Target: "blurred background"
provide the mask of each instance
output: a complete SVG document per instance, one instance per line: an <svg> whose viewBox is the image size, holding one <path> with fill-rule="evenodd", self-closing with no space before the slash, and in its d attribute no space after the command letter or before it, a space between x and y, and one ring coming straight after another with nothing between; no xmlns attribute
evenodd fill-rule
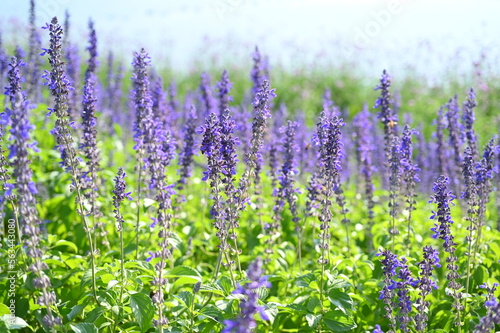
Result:
<svg viewBox="0 0 500 333"><path fill-rule="evenodd" d="M72 25L70 36L73 41L85 46L88 19L92 18L95 22L101 49L112 49L123 55L128 63L134 50L144 47L150 52L156 65L160 62L178 71L191 71L194 65L251 64L250 56L256 44L268 56L271 65L293 70L299 68L334 66L349 63L357 70L370 74L368 78L377 77L384 67L396 76L418 73L426 77L430 82L437 81L446 73L456 75L470 72L481 62L483 71L493 71L499 55L500 0L461 1L457 0L430 1L378 0L209 0L106 0L45 0L37 2L37 23L41 26L55 15L63 19L66 10L70 12ZM1 0L0 27L7 42L17 42L15 32L25 28L28 20L29 0L17 1Z"/></svg>

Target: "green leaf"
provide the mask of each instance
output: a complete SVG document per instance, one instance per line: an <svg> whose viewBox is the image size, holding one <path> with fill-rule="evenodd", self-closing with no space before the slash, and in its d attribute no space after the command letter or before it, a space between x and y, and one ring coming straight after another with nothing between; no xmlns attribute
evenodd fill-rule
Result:
<svg viewBox="0 0 500 333"><path fill-rule="evenodd" d="M318 297L317 298L316 296L309 299L307 304L307 308L309 312L314 313L317 308L321 309L321 303Z"/></svg>
<svg viewBox="0 0 500 333"><path fill-rule="evenodd" d="M155 309L150 298L146 295L141 293L134 293L130 295L130 306L132 310L135 319L141 328L141 332L144 332L150 328L152 324L152 320L154 315Z"/></svg>
<svg viewBox="0 0 500 333"><path fill-rule="evenodd" d="M167 277L171 278L184 277L189 277L195 280L200 282L202 281L202 277L200 273L199 272L192 268L187 266L182 265L180 266L175 267L168 273Z"/></svg>
<svg viewBox="0 0 500 333"><path fill-rule="evenodd" d="M9 314L6 314L0 317L0 320L4 322L9 330L16 330L24 328L29 326L24 319L17 317L12 318L12 316L9 310Z"/></svg>
<svg viewBox="0 0 500 333"><path fill-rule="evenodd" d="M200 315L211 319L218 322L222 322L224 318L223 314L220 309L212 305L209 305L201 309L200 314Z"/></svg>
<svg viewBox="0 0 500 333"><path fill-rule="evenodd" d="M58 240L54 245L53 247L66 246L70 248L75 253L79 252L78 251L78 247L72 242L65 240Z"/></svg>
<svg viewBox="0 0 500 333"><path fill-rule="evenodd" d="M84 321L88 323L93 323L98 319L101 317L105 310L105 308L101 306L95 308L86 315Z"/></svg>
<svg viewBox="0 0 500 333"><path fill-rule="evenodd" d="M88 304L88 300L85 300L82 304L78 304L74 306L68 314L67 317L69 320L70 321L74 321L72 320L81 313L87 305Z"/></svg>
<svg viewBox="0 0 500 333"><path fill-rule="evenodd" d="M328 297L331 303L334 305L345 314L353 308L353 301L349 295L348 294L337 289L334 289L329 291Z"/></svg>
<svg viewBox="0 0 500 333"><path fill-rule="evenodd" d="M345 315L340 309L335 311L330 311L326 313L322 319L323 323L330 329L334 332L339 332L350 331L357 327L357 326L352 317Z"/></svg>
<svg viewBox="0 0 500 333"><path fill-rule="evenodd" d="M7 305L3 304L4 303L0 303L0 315L10 314L11 313L10 310Z"/></svg>
<svg viewBox="0 0 500 333"><path fill-rule="evenodd" d="M310 274L306 274L299 277L297 279L295 282L296 285L300 287L310 288L310 284L315 281L317 280L315 275L312 273L308 273Z"/></svg>
<svg viewBox="0 0 500 333"><path fill-rule="evenodd" d="M187 308L191 308L192 305L194 300L194 296L191 292L187 291L183 291L178 294L179 295L174 295L174 297L180 300Z"/></svg>
<svg viewBox="0 0 500 333"><path fill-rule="evenodd" d="M70 326L74 331L76 333L98 333L99 331L96 326L92 323L79 323L77 324L71 324Z"/></svg>
<svg viewBox="0 0 500 333"><path fill-rule="evenodd" d="M231 293L234 289L232 282L229 277L225 276L221 276L221 277L217 282L218 285L225 291L226 295Z"/></svg>
<svg viewBox="0 0 500 333"><path fill-rule="evenodd" d="M217 284L212 283L208 283L206 284L202 284L200 288L200 291L203 292L211 292L217 295L221 296L225 296L224 289L223 291L222 287Z"/></svg>
<svg viewBox="0 0 500 333"><path fill-rule="evenodd" d="M306 319L306 320L310 328L315 328L321 320L322 316L321 314L317 315L316 315L309 313L305 315Z"/></svg>

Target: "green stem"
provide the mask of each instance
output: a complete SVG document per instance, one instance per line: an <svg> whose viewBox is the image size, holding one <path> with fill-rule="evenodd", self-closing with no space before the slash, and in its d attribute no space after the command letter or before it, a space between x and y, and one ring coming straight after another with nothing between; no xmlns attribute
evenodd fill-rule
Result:
<svg viewBox="0 0 500 333"><path fill-rule="evenodd" d="M136 260L139 260L139 229L140 219L141 207L141 203L142 175L142 164L140 161L138 167L139 173L137 185L138 190L137 201L136 223L136 229L135 227L136 237Z"/></svg>

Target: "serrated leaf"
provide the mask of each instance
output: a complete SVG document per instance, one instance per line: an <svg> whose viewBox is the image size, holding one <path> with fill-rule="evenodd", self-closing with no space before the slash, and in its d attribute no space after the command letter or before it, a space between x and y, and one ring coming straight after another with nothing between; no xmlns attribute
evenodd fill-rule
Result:
<svg viewBox="0 0 500 333"><path fill-rule="evenodd" d="M218 322L222 322L224 318L222 311L218 308L212 305L208 305L200 310L200 312L199 312L201 316L206 317Z"/></svg>
<svg viewBox="0 0 500 333"><path fill-rule="evenodd" d="M192 305L194 300L194 296L191 292L187 291L183 291L178 294L179 295L174 295L174 297L180 300L183 304L185 306L190 309Z"/></svg>
<svg viewBox="0 0 500 333"><path fill-rule="evenodd" d="M221 276L221 277L217 282L218 285L224 290L226 294L230 294L234 289L234 287L230 278L226 276Z"/></svg>
<svg viewBox="0 0 500 333"><path fill-rule="evenodd" d="M142 332L147 331L151 327L153 318L155 311L151 298L144 294L140 293L134 293L130 295L130 306L135 319L137 322Z"/></svg>
<svg viewBox="0 0 500 333"><path fill-rule="evenodd" d="M322 319L322 322L330 329L334 332L339 332L350 331L357 327L357 326L352 317L345 315L341 310L337 310L333 311L330 311L326 313Z"/></svg>
<svg viewBox="0 0 500 333"><path fill-rule="evenodd" d="M348 294L337 289L334 289L329 291L328 297L331 303L334 305L346 315L348 311L352 310L353 305L353 301L349 295Z"/></svg>
<svg viewBox="0 0 500 333"><path fill-rule="evenodd" d="M172 269L167 275L167 277L171 278L184 277L188 277L200 282L202 281L202 277L200 273L194 269L188 266L180 265L182 266L177 266Z"/></svg>
<svg viewBox="0 0 500 333"><path fill-rule="evenodd" d="M316 307L317 308L321 308L321 303L318 297L313 297L309 299L307 304L307 308L309 312L315 312Z"/></svg>
<svg viewBox="0 0 500 333"><path fill-rule="evenodd" d="M211 292L218 295L223 296L225 296L224 289L223 291L222 287L217 284L212 283L208 283L206 284L202 284L200 288L200 291L207 292Z"/></svg>
<svg viewBox="0 0 500 333"><path fill-rule="evenodd" d="M309 273L301 276L296 279L295 284L300 287L310 288L310 285L312 282L317 280L315 275L313 273Z"/></svg>
<svg viewBox="0 0 500 333"><path fill-rule="evenodd" d="M286 308L292 310L293 313L307 313L307 307L303 306L305 305L295 304L291 304L285 307Z"/></svg>
<svg viewBox="0 0 500 333"><path fill-rule="evenodd" d="M79 323L77 324L71 324L70 326L72 330L76 333L98 333L99 331L96 326L92 323Z"/></svg>

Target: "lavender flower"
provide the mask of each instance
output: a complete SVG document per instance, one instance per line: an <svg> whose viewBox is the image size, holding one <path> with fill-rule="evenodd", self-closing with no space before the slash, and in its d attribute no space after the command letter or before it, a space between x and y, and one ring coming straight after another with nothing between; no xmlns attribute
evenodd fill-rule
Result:
<svg viewBox="0 0 500 333"><path fill-rule="evenodd" d="M28 89L27 96L34 101L38 101L40 94L40 90L39 86L41 66L42 65L41 60L39 56L39 51L41 48L41 37L38 31L35 22L36 18L35 13L35 0L30 0L30 6L29 29L30 29L29 42L28 66L27 72L28 76L27 77Z"/></svg>
<svg viewBox="0 0 500 333"><path fill-rule="evenodd" d="M149 91L149 82L147 68L151 65L151 60L145 49L141 49L141 51L135 53L133 62L134 72L132 79L134 89L131 94L135 105L136 113L136 120L134 126L134 138L137 144L134 149L138 150L145 149L144 145L145 137L149 130L148 126L150 126L149 120L152 118L152 100Z"/></svg>
<svg viewBox="0 0 500 333"><path fill-rule="evenodd" d="M202 73L201 76L200 90L201 94L200 99L204 109L202 109L205 117L209 117L212 112L215 112L216 108L216 101L213 97L211 87L211 79L208 73Z"/></svg>
<svg viewBox="0 0 500 333"><path fill-rule="evenodd" d="M496 325L500 324L500 303L496 301L496 304L492 304L489 308L488 312L485 316L481 318L479 324L476 325L474 329L473 333L490 333L492 329L494 329Z"/></svg>
<svg viewBox="0 0 500 333"><path fill-rule="evenodd" d="M131 192L126 192L126 184L125 180L126 174L121 166L117 173L117 175L114 179L115 186L113 192L112 190L113 196L113 203L115 218L117 223L117 227L118 231L123 231L123 226L124 220L120 210L121 204L125 199L133 200L131 196L130 197Z"/></svg>
<svg viewBox="0 0 500 333"><path fill-rule="evenodd" d="M267 119L271 116L269 109L269 104L273 97L276 97L275 89L271 89L267 80L264 80L260 89L253 103L254 109L254 116L252 124L252 136L249 149L245 156L247 165L247 168L242 176L240 180L239 188L237 192L238 204L239 209L244 209L248 196L247 192L253 179L255 184L258 184L258 174L262 165L262 154L263 142Z"/></svg>
<svg viewBox="0 0 500 333"><path fill-rule="evenodd" d="M380 325L376 324L375 327L375 331L374 329L372 333L384 333L382 329L381 330Z"/></svg>
<svg viewBox="0 0 500 333"><path fill-rule="evenodd" d="M433 269L441 266L439 262L439 252L431 246L425 246L423 249L423 260L417 265L421 269L420 278L417 282L417 287L419 290L419 297L416 302L416 306L417 314L415 315L416 329L418 331L425 331L427 325L428 317L427 313L430 305L430 302L425 299L431 293L433 289L437 289L437 284L432 278Z"/></svg>
<svg viewBox="0 0 500 333"><path fill-rule="evenodd" d="M473 158L476 159L478 154L477 149L477 139L476 134L473 127L475 120L475 115L474 108L477 106L475 93L473 89L471 88L467 99L464 103L463 108L462 122L464 127L467 144L471 149Z"/></svg>
<svg viewBox="0 0 500 333"><path fill-rule="evenodd" d="M69 93L68 107L68 111L71 121L76 121L81 116L81 110L80 81L80 74L81 68L80 63L79 50L76 44L70 43L69 37L70 27L70 15L68 10L65 11L64 30L63 28L64 33L62 41L62 48L64 51L67 78L71 86L75 89L71 89Z"/></svg>
<svg viewBox="0 0 500 333"><path fill-rule="evenodd" d="M375 88L375 90L381 90L381 94L379 98L375 102L374 108L379 108L380 110L378 117L381 121L384 127L385 152L387 161L390 160L392 143L395 136L397 136L397 126L398 119L397 115L391 107L393 101L389 89L391 85L391 78L385 69L380 80L380 85Z"/></svg>
<svg viewBox="0 0 500 333"><path fill-rule="evenodd" d="M446 115L448 132L449 136L449 145L452 150L453 157L452 176L451 178L453 182L454 188L456 188L455 192L458 193L459 185L462 180L461 177L462 155L462 144L463 146L462 133L463 129L459 121L459 113L458 98L456 94L448 103L446 106L447 107L447 111Z"/></svg>
<svg viewBox="0 0 500 333"><path fill-rule="evenodd" d="M23 48L19 45L16 45L15 49L14 50L14 56L20 61L24 63L24 61L23 61L26 55L26 53Z"/></svg>
<svg viewBox="0 0 500 333"><path fill-rule="evenodd" d="M273 194L276 198L275 204L273 210L274 211L273 222L266 225L266 230L270 237L267 241L268 248L265 250L268 254L273 253L272 241L280 227L285 203L288 203L292 217L292 220L295 224L295 230L299 236L301 231L298 214L296 193L297 193L299 189L295 187L295 183L294 176L297 172L295 154L297 150L297 147L295 143L295 134L297 123L292 121L288 121L287 126L282 128L282 130L285 134L282 140L282 147L284 158L283 164L279 173L278 179L279 181L279 187L275 188ZM300 236L299 238L299 245L300 243Z"/></svg>
<svg viewBox="0 0 500 333"><path fill-rule="evenodd" d="M200 128L198 132L203 133L203 138L200 150L207 158L207 169L203 172L204 176L201 180L205 181L209 180L212 194L212 198L214 202L210 212L213 219L215 219L214 225L217 230L217 236L221 241L220 247L224 249L226 246L227 232L224 215L224 205L221 193L221 175L222 173L219 161L220 161L221 140L220 125L214 112L205 121L205 125Z"/></svg>
<svg viewBox="0 0 500 333"><path fill-rule="evenodd" d="M374 224L374 211L375 203L373 198L374 194L373 174L376 169L372 161L372 156L375 149L371 136L373 127L366 104L362 112L357 114L354 119L354 130L355 140L357 144L357 149L356 154L360 171L364 181L364 191L367 210L368 208L368 224L367 228L369 233L370 242L371 244L371 229Z"/></svg>
<svg viewBox="0 0 500 333"><path fill-rule="evenodd" d="M59 25L56 17L54 17L51 23L42 28L49 30L50 36L50 47L43 52L42 55L49 54L49 62L52 68L50 72L46 71L43 77L47 80L46 84L54 97L55 104L53 108L49 108L49 115L55 112L57 119L55 127L52 132L55 136L58 147L61 154L62 162L63 167L74 175L74 186L79 187L79 163L76 154L76 150L72 147L73 139L71 134L68 110L68 100L69 92L73 89L65 73L64 62L62 59L62 47L61 40L63 32L61 26Z"/></svg>
<svg viewBox="0 0 500 333"><path fill-rule="evenodd" d="M69 90L68 105L68 112L72 121L77 120L80 114L81 114L80 109L81 110L80 104L81 100L79 89L80 83L80 59L78 53L78 47L74 44L69 43L65 51L65 58L67 78L70 84L74 89Z"/></svg>
<svg viewBox="0 0 500 333"><path fill-rule="evenodd" d="M85 80L83 99L82 126L82 131L83 135L81 141L80 147L85 158L85 169L82 175L82 188L84 192L84 196L90 204L90 209L89 213L92 217L94 221L94 231L100 235L105 246L109 247L105 225L103 222L98 222L102 215L97 204L98 193L100 186L100 180L97 173L100 169L100 153L97 144L97 138L95 108L96 110L95 83L95 74L89 73Z"/></svg>
<svg viewBox="0 0 500 333"><path fill-rule="evenodd" d="M179 157L178 166L179 164L180 168L178 172L180 176L178 183L181 187L185 184L187 179L191 176L191 172L193 160L196 150L196 145L194 136L195 134L197 117L195 107L191 105L191 109L183 130L184 134L183 141L182 139L183 147Z"/></svg>
<svg viewBox="0 0 500 333"><path fill-rule="evenodd" d="M51 131L55 136L61 154L62 164L66 171L71 174L73 183L71 188L76 191L76 196L77 212L82 216L83 226L88 238L90 253L92 276L92 284L94 296L97 302L97 289L95 275L95 249L90 232L90 227L87 221L84 210L84 200L82 195L81 172L76 150L73 146L73 138L71 134L71 128L69 120L68 105L68 98L69 92L72 88L65 74L64 62L62 60L61 40L63 32L55 16L50 23L43 28L50 30L50 47L41 54L48 54L52 70L44 75L46 79L55 103L54 107L50 109L49 115L55 113L57 118L55 128Z"/></svg>
<svg viewBox="0 0 500 333"><path fill-rule="evenodd" d="M459 292L461 286L458 280L460 276L458 272L457 258L455 254L457 244L454 241L454 237L451 231L451 226L453 223L451 216L450 203L452 203L455 198L451 191L448 190L447 186L449 182L448 178L444 176L440 176L433 186L434 196L431 196L431 203L437 203L437 212L433 212L431 219L437 219L437 222L431 230L435 232L432 238L438 238L443 240L444 251L448 253L448 258L446 259L448 272L446 276L448 282L448 286L453 292L454 303L451 306L456 309L457 320L456 325L461 325L461 317L460 317L463 307L460 303L461 294Z"/></svg>
<svg viewBox="0 0 500 333"><path fill-rule="evenodd" d="M168 117L166 101L166 95L163 86L163 81L160 75L156 74L152 77L151 91L151 95L152 105L151 105L153 117L159 120L162 124L166 125L169 121Z"/></svg>
<svg viewBox="0 0 500 333"><path fill-rule="evenodd" d="M219 93L219 118L222 122L223 113L224 115L225 110L229 108L229 102L233 101L233 98L229 94L233 84L229 79L229 78L228 74L226 70L224 70L221 77L221 81L217 82L217 86Z"/></svg>
<svg viewBox="0 0 500 333"><path fill-rule="evenodd" d="M330 223L332 219L332 214L331 209L332 203L330 199L333 195L335 191L339 177L341 150L341 146L340 137L341 133L340 128L344 125L343 121L336 116L328 117L325 111L323 111L317 124L317 132L313 138L315 145L319 146L319 155L321 163L320 168L320 178L323 182L323 189L320 201L321 207L321 211L319 215L320 227L321 232L319 236L321 244L319 246L321 250L321 256L318 262L321 266L329 263L330 233Z"/></svg>
<svg viewBox="0 0 500 333"><path fill-rule="evenodd" d="M233 244L232 253L237 253L237 260L239 269L241 270L239 259L239 252L236 240L237 236L236 231L239 226L239 218L238 199L236 195L235 179L236 171L236 167L238 160L235 147L239 144L239 140L234 135L234 130L235 124L233 120L229 109L227 109L223 112L220 124L220 133L221 137L220 142L220 171L222 174L221 180L226 198L225 203L225 208L224 218L226 219L225 226L228 231L228 235L229 239L233 240Z"/></svg>
<svg viewBox="0 0 500 333"><path fill-rule="evenodd" d="M158 306L159 319L154 321L155 326L161 328L168 324L168 320L164 315L164 289L168 282L164 275L164 271L167 266L167 260L172 257L173 248L169 240L172 236L171 224L172 218L172 209L171 197L176 193L173 189L174 185L168 185L165 173L166 169L174 157L176 144L174 139L167 127L158 117L153 118L152 109L148 90L147 67L149 63L149 57L143 48L140 54L136 53L134 82L136 87L135 93L136 107L138 118L136 125L136 133L141 134L136 139L142 145L142 149L146 149L147 157L145 163L149 170L150 180L149 189L154 191L158 206L155 218L151 228L159 227L158 235L159 239L159 250L152 253L151 258L160 258L155 266L157 275L152 281L152 285L158 289L152 300Z"/></svg>
<svg viewBox="0 0 500 333"><path fill-rule="evenodd" d="M415 191L416 183L420 181L418 174L419 169L417 165L413 163L413 152L412 135L415 134L415 130L411 129L409 125L405 125L401 142L401 162L403 174L403 181L405 185L405 189L404 194L406 198L408 216L407 219L408 224L407 241L407 248L409 252L411 229L412 213L415 209L416 201L415 199L416 195Z"/></svg>
<svg viewBox="0 0 500 333"><path fill-rule="evenodd" d="M98 66L97 57L98 53L97 52L97 39L96 32L94 26L94 22L91 20L89 20L88 25L89 33L90 31L89 38L89 45L87 48L88 51L90 56L88 60L88 66L86 72L86 78L92 74L96 74L97 64Z"/></svg>
<svg viewBox="0 0 500 333"><path fill-rule="evenodd" d="M238 317L233 320L225 320L224 322L225 328L220 332L225 333L252 333L257 327L257 323L254 317L258 313L263 320L269 320L269 318L265 312L263 307L258 305L258 295L257 290L261 288L270 288L271 284L267 281L267 277L261 275L264 273L262 268L263 264L262 259L258 257L255 261L250 264L247 271L247 275L250 282L246 283L245 286L240 286L232 293L235 294L243 295L244 299L240 303L240 311Z"/></svg>
<svg viewBox="0 0 500 333"><path fill-rule="evenodd" d="M496 137L493 137L485 146L482 158L480 162L476 164L475 177L475 183L477 190L477 202L478 206L477 211L477 223L476 227L477 231L475 242L473 257L473 265L475 265L475 258L480 249L482 232L483 227L485 224L486 207L490 200L490 196L492 189L491 179L493 178L493 174L495 161L495 154L499 153L500 147L495 145Z"/></svg>
<svg viewBox="0 0 500 333"><path fill-rule="evenodd" d="M384 286L380 293L379 299L383 300L384 304L385 313L385 317L389 319L389 329L388 333L392 333L396 332L397 327L397 323L396 318L394 314L394 309L397 307L394 300L395 296L396 283L395 278L397 274L396 269L401 266L401 263L396 255L392 253L388 250L383 250L376 254L378 256L382 255L385 257L381 261L384 277Z"/></svg>
<svg viewBox="0 0 500 333"><path fill-rule="evenodd" d="M409 291L409 286L414 284L415 280L411 277L411 273L408 267L406 258L402 257L400 261L400 267L397 276L399 280L395 285L396 290L397 288L397 293L399 312L397 319L400 328L402 332L410 332L408 325L412 320L410 316L412 309L412 302L410 298Z"/></svg>
<svg viewBox="0 0 500 333"><path fill-rule="evenodd" d="M435 155L438 163L438 175L448 175L448 171L447 162L448 160L447 153L444 141L444 133L443 133L445 126L443 113L444 107L441 107L438 112L436 123L436 139L437 147Z"/></svg>
<svg viewBox="0 0 500 333"><path fill-rule="evenodd" d="M36 289L41 290L37 303L46 309L46 313L43 317L43 322L49 329L62 324L61 319L52 312L51 308L56 302L56 297L51 288L51 283L44 271L49 269L42 260L43 252L40 246L40 221L36 207L36 198L37 190L32 178L33 174L30 165L29 150L37 147L35 142L31 142L30 132L34 127L30 124L28 114L29 104L21 90L20 61L13 56L8 74L9 85L4 93L9 97L11 106L6 111L10 115L12 127L11 132L11 158L14 158L13 167L13 177L15 181L12 188L17 190L20 224L23 228L22 233L26 236L25 245L28 257L32 260L28 270L34 274L33 284Z"/></svg>
<svg viewBox="0 0 500 333"><path fill-rule="evenodd" d="M4 79L8 70L8 58L6 53L4 49L3 50L3 45L1 31L0 33L0 82L0 86L4 86Z"/></svg>
<svg viewBox="0 0 500 333"><path fill-rule="evenodd" d="M390 177L389 175L390 187L390 199L389 204L391 220L391 226L388 233L392 236L392 243L393 250L395 245L395 235L399 234L399 230L396 226L396 222L397 216L399 212L399 195L401 179L402 164L401 163L401 150L400 141L398 137L394 135L391 145L391 151L389 163Z"/></svg>
<svg viewBox="0 0 500 333"><path fill-rule="evenodd" d="M253 54L252 55L253 61L253 65L250 76L253 84L251 92L253 100L255 99L260 90L264 80L269 80L265 75L263 65L263 60L261 55L257 46L256 46Z"/></svg>

